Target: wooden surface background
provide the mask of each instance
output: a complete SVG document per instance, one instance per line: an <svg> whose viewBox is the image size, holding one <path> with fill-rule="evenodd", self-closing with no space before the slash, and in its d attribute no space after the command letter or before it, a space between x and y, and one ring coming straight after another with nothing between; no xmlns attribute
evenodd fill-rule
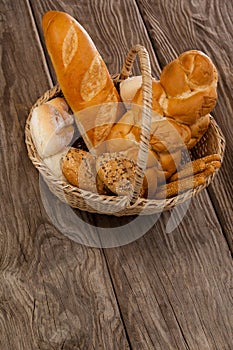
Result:
<svg viewBox="0 0 233 350"><path fill-rule="evenodd" d="M232 1L224 0L78 0L63 1L59 0L0 0L0 29L1 51L0 79L1 83L0 138L0 156L1 166L0 189L1 196L0 207L1 222L0 235L0 350L9 350L93 349L120 350L233 350L233 301L232 269L233 233L232 179L233 169L233 102L232 98L233 82L232 66L233 50L233 14ZM85 246L74 242L59 232L48 217L40 196L38 173L29 160L24 141L24 125L30 108L37 98L57 81L45 48L41 25L42 14L51 9L64 11L74 16L89 33L112 74L120 71L125 55L131 46L138 43L144 45L149 51L153 75L158 78L161 68L180 53L190 49L201 49L211 57L219 72L218 103L213 114L225 135L227 144L223 166L211 186L193 199L186 215L178 227L168 235L165 228L170 216L169 212L164 213L142 238L121 247L100 249ZM89 223L87 234L98 235L99 227L123 226L126 219L78 212L79 218ZM136 64L133 74L141 74Z"/></svg>

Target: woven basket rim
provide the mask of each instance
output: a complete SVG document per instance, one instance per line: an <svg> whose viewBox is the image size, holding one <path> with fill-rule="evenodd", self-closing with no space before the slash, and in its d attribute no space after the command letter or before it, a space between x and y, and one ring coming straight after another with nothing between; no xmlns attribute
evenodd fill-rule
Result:
<svg viewBox="0 0 233 350"><path fill-rule="evenodd" d="M78 188L70 184L64 179L57 179L43 161L39 155L33 142L30 130L30 122L33 109L42 103L62 94L62 92L58 85L55 85L54 87L46 91L34 104L31 108L25 124L25 141L29 157L35 167L43 177L56 182L57 186L60 186L64 190L87 198L91 197L94 202L102 201L104 205L106 202L119 203L124 199L121 197L112 195L111 196L93 193L89 191ZM179 204L180 204L196 195L210 184L217 173L219 169L216 169L216 171L206 179L205 183L197 187L179 194L173 197L164 199L142 198L138 198L137 201L125 210L139 207L142 208L148 204L157 208L161 208L162 211L168 210ZM211 125L213 126L219 141L219 155L223 161L225 146L225 139L218 125L211 114ZM126 212L123 216L128 214Z"/></svg>
<svg viewBox="0 0 233 350"><path fill-rule="evenodd" d="M134 199L133 204L128 202L128 197L113 195L109 196L90 192L73 186L64 179L57 179L43 161L39 155L33 141L30 129L30 122L33 110L38 106L58 96L63 96L62 92L58 84L49 89L35 102L31 108L25 124L25 142L27 147L28 155L34 165L48 184L61 191L71 194L76 198L89 199L93 202L105 206L111 205L115 206L127 203L129 205L120 208L120 213L110 213L112 215L122 216L135 214L139 213L144 214L149 214L168 210L180 204L193 197L208 186L213 180L219 169L216 169L214 173L207 177L204 184L186 191L170 198L161 199L147 198L141 198L138 194L140 189L139 185L143 183L141 178L144 174L138 164L136 168L138 173L137 175L138 183L135 187L134 192ZM150 122L150 116L147 111L151 108L151 99L152 95L150 63L147 51L142 45L135 45L128 53L121 72L111 77L116 84L129 77L133 63L137 54L139 55L143 79L144 109L144 116L142 118L142 132L143 136L140 141L140 149L144 148L141 159L145 166L146 159L143 155L148 148L149 138L145 130L149 130L148 126ZM212 116L210 116L210 126L217 142L217 148L216 153L218 153L222 163L225 149L225 139L219 126ZM97 213L100 211L88 207L88 209L78 204L75 208ZM106 214L110 214L109 213L106 209ZM138 196L135 198L135 193Z"/></svg>

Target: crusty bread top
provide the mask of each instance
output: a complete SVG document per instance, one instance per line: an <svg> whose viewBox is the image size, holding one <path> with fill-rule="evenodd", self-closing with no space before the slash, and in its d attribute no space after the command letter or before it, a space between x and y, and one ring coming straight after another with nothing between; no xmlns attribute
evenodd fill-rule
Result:
<svg viewBox="0 0 233 350"><path fill-rule="evenodd" d="M105 64L92 40L86 31L73 17L66 13L57 11L48 11L43 15L42 25L47 49L54 67L58 82L69 105L72 110L76 115L76 121L81 133L86 132L85 126L80 124L78 112L87 108L105 103L118 102L120 98ZM95 129L95 124L93 130L89 132L87 141L89 149L106 138L112 125L117 120L117 111L114 113L107 113L101 109L94 119L99 126ZM100 125L103 120L103 114L105 118L104 125L100 129ZM91 113L85 116L92 119ZM106 124L110 123L110 127Z"/></svg>
<svg viewBox="0 0 233 350"><path fill-rule="evenodd" d="M181 96L184 94L191 93L195 91L201 90L210 86L216 86L217 80L217 71L213 63L209 57L202 52L197 50L191 50L181 54L178 58L167 64L163 69L160 76L160 81L168 97L172 97Z"/></svg>

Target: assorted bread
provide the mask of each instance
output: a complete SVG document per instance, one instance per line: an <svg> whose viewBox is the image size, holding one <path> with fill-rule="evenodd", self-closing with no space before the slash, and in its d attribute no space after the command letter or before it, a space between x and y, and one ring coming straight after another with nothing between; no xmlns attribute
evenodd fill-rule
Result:
<svg viewBox="0 0 233 350"><path fill-rule="evenodd" d="M57 97L33 109L30 126L33 140L39 155L54 175L81 189L102 195L130 196L134 188L135 177L141 131L142 105L142 76L131 77L121 82L117 90L104 62L88 33L74 18L64 12L50 11L43 16L42 23L46 46L64 97ZM200 140L209 127L210 115L217 101L217 71L211 59L199 50L191 50L181 54L178 58L166 65L162 70L160 80L152 79L152 105L150 139L148 154L140 196L146 198L164 199L203 184L208 176L220 166L220 160L217 154L182 165L182 153L193 148ZM85 143L85 150L74 146L74 133L77 128Z"/></svg>

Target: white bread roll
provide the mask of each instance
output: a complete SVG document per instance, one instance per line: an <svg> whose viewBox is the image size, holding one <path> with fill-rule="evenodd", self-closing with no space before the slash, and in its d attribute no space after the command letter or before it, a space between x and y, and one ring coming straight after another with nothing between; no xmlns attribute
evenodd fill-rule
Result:
<svg viewBox="0 0 233 350"><path fill-rule="evenodd" d="M45 103L37 107L33 110L31 119L30 124L30 128L32 136L33 141L39 154L42 159L52 156L64 150L66 146L68 146L72 139L74 132L73 120L73 116L67 112L68 108L67 104L63 101L59 100L54 103L59 102L59 105L64 104L63 111L62 109L58 110L55 106L50 103L54 102Z"/></svg>

